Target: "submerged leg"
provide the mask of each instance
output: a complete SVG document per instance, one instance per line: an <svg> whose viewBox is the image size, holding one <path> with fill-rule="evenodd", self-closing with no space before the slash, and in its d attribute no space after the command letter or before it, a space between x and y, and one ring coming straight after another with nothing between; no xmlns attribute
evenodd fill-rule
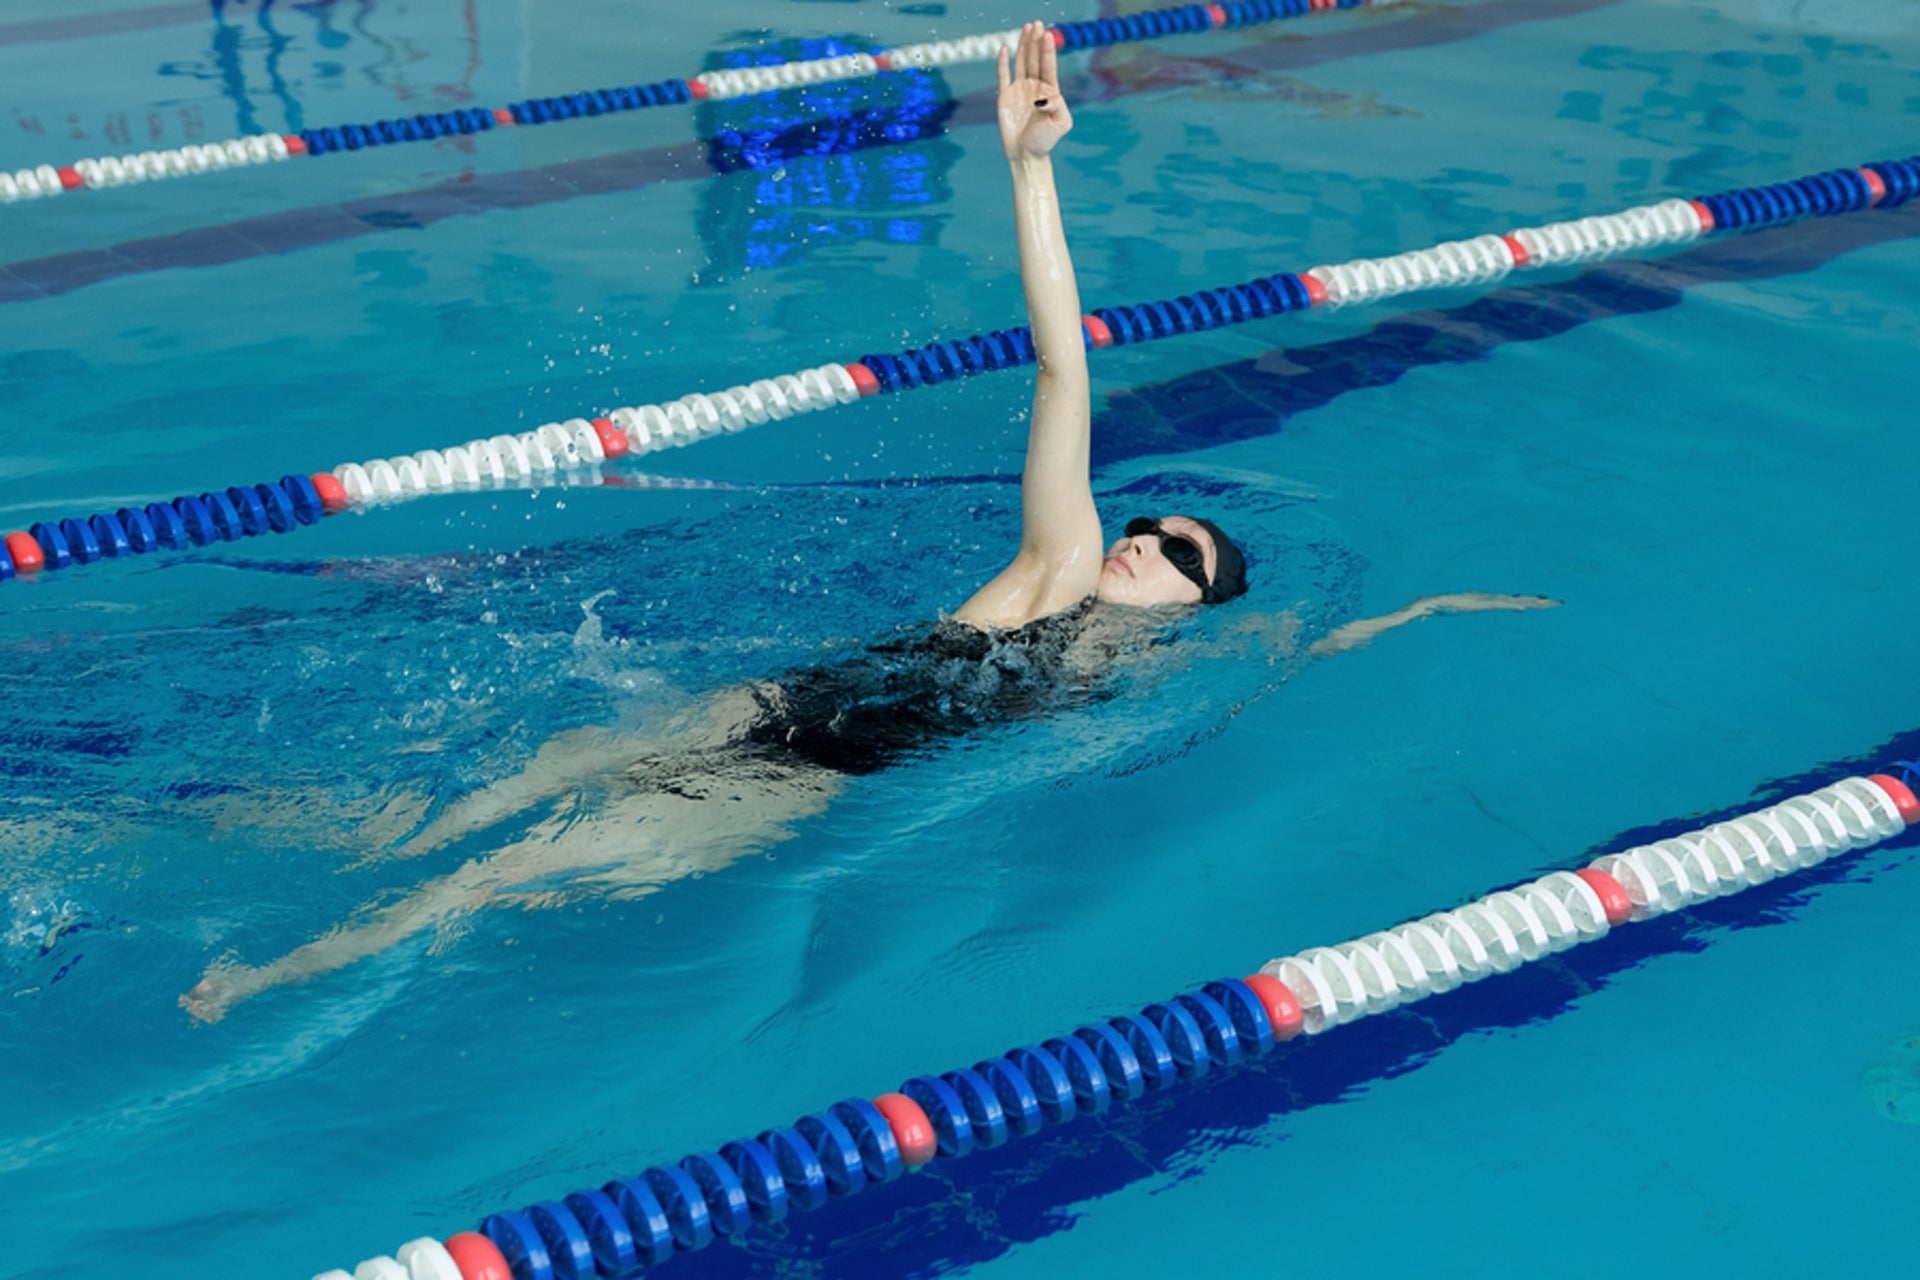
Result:
<svg viewBox="0 0 1920 1280"><path fill-rule="evenodd" d="M632 741L604 728L569 730L544 743L520 771L457 799L412 837L400 844L395 852L402 857L418 856L522 813L538 803L565 794L593 775L611 772L634 756Z"/></svg>
<svg viewBox="0 0 1920 1280"><path fill-rule="evenodd" d="M396 849L402 857L421 855L519 814L545 800L560 796L593 778L611 778L631 771L634 762L655 747L681 756L729 740L758 708L748 690L729 689L710 697L694 715L677 718L652 737L640 737L613 727L589 727L562 732L543 744L519 772L460 798Z"/></svg>
<svg viewBox="0 0 1920 1280"><path fill-rule="evenodd" d="M238 1002L274 987L303 982L381 952L426 930L447 930L472 913L494 905L555 906L592 891L619 898L639 896L687 875L713 870L786 839L796 823L823 810L845 782L840 776L823 770L761 766L752 771L715 774L701 798L663 791L627 796L602 812L583 817L572 811L551 817L513 844L428 881L397 903L364 911L357 923L344 923L262 966L216 961L178 1003L199 1021L216 1021Z"/></svg>

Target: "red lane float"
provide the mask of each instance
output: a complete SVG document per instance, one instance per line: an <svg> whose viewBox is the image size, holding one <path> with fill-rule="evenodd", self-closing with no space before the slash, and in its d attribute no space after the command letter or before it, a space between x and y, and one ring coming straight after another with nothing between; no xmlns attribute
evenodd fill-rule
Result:
<svg viewBox="0 0 1920 1280"><path fill-rule="evenodd" d="M512 1270L498 1248L486 1237L477 1233L467 1232L454 1235L444 1242L446 1250L459 1268L464 1280L514 1280Z"/></svg>
<svg viewBox="0 0 1920 1280"><path fill-rule="evenodd" d="M626 455L630 449L630 444L625 435L608 418L595 418L589 421L601 443L603 451L607 459L615 459Z"/></svg>
<svg viewBox="0 0 1920 1280"><path fill-rule="evenodd" d="M45 567L44 553L36 540L26 533L17 531L5 535L4 543L16 571L19 575L27 575L39 572Z"/></svg>
<svg viewBox="0 0 1920 1280"><path fill-rule="evenodd" d="M932 1160L937 1153L938 1139L932 1123L922 1108L904 1094L894 1092L880 1095L872 1100L874 1105L887 1120L900 1151L903 1162L911 1169L917 1169Z"/></svg>
<svg viewBox="0 0 1920 1280"><path fill-rule="evenodd" d="M350 503L345 489L338 479L329 473L323 472L314 474L310 478L321 499L325 512L329 515L336 514L347 509Z"/></svg>
<svg viewBox="0 0 1920 1280"><path fill-rule="evenodd" d="M1905 784L1889 775L1877 774L1869 776L1869 780L1881 788L1894 803L1903 821L1910 825L1920 824L1920 798Z"/></svg>
<svg viewBox="0 0 1920 1280"><path fill-rule="evenodd" d="M1299 1034L1303 1025L1303 1012L1295 994L1279 979L1264 973L1257 973L1242 979L1259 999L1272 1027L1276 1040L1288 1040Z"/></svg>
<svg viewBox="0 0 1920 1280"><path fill-rule="evenodd" d="M1615 926L1625 923L1631 919L1633 906L1631 899L1624 887L1613 877L1599 870L1590 867L1577 870L1573 873L1587 883L1599 898L1609 924Z"/></svg>

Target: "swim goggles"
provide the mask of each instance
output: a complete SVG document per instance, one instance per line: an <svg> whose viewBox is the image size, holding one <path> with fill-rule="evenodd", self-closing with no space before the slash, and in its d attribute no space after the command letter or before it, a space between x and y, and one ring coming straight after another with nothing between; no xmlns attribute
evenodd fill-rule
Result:
<svg viewBox="0 0 1920 1280"><path fill-rule="evenodd" d="M1211 588L1204 569L1204 553L1198 544L1185 536L1164 531L1158 519L1141 517L1130 520L1124 527L1124 536L1136 538L1151 534L1160 538L1162 554L1175 569L1194 583L1205 594Z"/></svg>

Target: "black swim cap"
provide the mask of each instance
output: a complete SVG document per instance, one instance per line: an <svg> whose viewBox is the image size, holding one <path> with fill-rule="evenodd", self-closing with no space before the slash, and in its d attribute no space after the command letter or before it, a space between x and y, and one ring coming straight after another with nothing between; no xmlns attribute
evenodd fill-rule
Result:
<svg viewBox="0 0 1920 1280"><path fill-rule="evenodd" d="M1206 530L1212 539L1216 555L1215 569L1210 584L1203 590L1202 603L1209 604L1222 603L1245 593L1248 587L1244 557L1232 540L1212 521L1199 517L1187 517Z"/></svg>

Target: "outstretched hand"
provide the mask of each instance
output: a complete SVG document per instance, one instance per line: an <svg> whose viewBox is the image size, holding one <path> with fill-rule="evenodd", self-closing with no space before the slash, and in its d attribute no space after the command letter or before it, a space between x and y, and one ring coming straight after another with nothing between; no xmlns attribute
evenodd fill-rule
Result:
<svg viewBox="0 0 1920 1280"><path fill-rule="evenodd" d="M1315 642L1309 650L1310 655L1321 656L1363 648L1378 635L1410 622L1433 615L1493 611L1521 611L1559 607L1562 602L1544 596L1514 595L1477 592L1464 592L1423 596L1391 614L1346 623Z"/></svg>
<svg viewBox="0 0 1920 1280"><path fill-rule="evenodd" d="M1034 21L1022 27L1018 48L1010 58L1008 49L1001 47L998 63L999 80L998 117L1004 152L1010 162L1048 156L1056 143L1072 129L1072 118L1058 84L1057 51L1051 32L1044 23Z"/></svg>

